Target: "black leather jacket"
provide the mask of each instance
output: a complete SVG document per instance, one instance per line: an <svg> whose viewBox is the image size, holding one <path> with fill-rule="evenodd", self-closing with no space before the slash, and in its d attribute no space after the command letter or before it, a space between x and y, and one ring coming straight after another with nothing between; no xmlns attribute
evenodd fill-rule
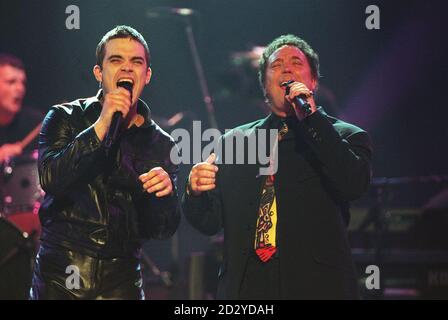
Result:
<svg viewBox="0 0 448 320"><path fill-rule="evenodd" d="M143 238L163 239L171 236L177 229L180 217L176 184L178 169L170 160L170 153L175 144L172 138L150 119L150 108L140 99L136 110L146 119L141 127L134 126L123 132L108 154L96 134L92 125L98 118L102 108L99 100L102 94L101 89L96 97L77 100L52 107L45 118L39 140L39 174L42 187L46 194L39 212L42 228L42 244L63 247L97 257L129 257L137 254ZM174 191L172 195L159 198L144 191L137 176L159 165L171 176Z"/></svg>

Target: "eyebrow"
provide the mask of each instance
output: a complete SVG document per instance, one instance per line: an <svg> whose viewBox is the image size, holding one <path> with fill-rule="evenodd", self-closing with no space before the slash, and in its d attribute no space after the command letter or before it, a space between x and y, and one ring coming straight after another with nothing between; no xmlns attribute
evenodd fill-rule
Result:
<svg viewBox="0 0 448 320"><path fill-rule="evenodd" d="M132 57L131 60L134 61L142 61L142 62L146 60L142 57L138 56L134 57Z"/></svg>
<svg viewBox="0 0 448 320"><path fill-rule="evenodd" d="M107 60L111 60L116 58L120 59L124 59L124 57L120 55L111 55L111 56L107 58ZM135 56L130 59L133 61L144 61L144 58L140 56Z"/></svg>
<svg viewBox="0 0 448 320"><path fill-rule="evenodd" d="M111 60L116 58L121 59L122 59L124 58L120 55L112 55L108 57L107 60Z"/></svg>
<svg viewBox="0 0 448 320"><path fill-rule="evenodd" d="M281 58L277 58L270 63L272 64L279 61L283 61L285 59Z"/></svg>
<svg viewBox="0 0 448 320"><path fill-rule="evenodd" d="M292 59L290 60L299 60L300 62L304 61L300 58L302 57L297 56L294 56L290 58ZM279 61L282 62L285 60L282 58L278 58L274 60L269 64L272 64Z"/></svg>

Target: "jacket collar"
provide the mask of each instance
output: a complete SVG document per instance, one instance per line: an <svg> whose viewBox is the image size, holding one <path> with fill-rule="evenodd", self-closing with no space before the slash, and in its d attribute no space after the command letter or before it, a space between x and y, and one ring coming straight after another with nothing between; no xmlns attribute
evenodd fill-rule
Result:
<svg viewBox="0 0 448 320"><path fill-rule="evenodd" d="M283 121L289 124L294 122L298 122L295 116L281 117L272 112L266 117L266 118L262 119L260 123L258 124L258 128L267 129L276 129L280 128L280 123ZM321 106L317 106L316 111L327 117L328 117L327 113L325 111Z"/></svg>

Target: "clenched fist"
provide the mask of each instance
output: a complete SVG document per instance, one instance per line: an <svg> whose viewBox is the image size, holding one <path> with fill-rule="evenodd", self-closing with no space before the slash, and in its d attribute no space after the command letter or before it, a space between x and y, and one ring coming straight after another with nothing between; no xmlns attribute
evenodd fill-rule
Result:
<svg viewBox="0 0 448 320"><path fill-rule="evenodd" d="M146 173L139 176L139 180L143 183L143 188L146 192L150 193L157 192L154 194L158 197L166 196L171 194L173 190L172 182L169 175L163 168L159 167L155 167L150 170Z"/></svg>

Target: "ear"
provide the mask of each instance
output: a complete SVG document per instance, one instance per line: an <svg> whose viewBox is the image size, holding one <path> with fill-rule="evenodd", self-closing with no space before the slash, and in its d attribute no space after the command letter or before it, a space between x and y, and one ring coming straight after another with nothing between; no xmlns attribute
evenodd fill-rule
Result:
<svg viewBox="0 0 448 320"><path fill-rule="evenodd" d="M312 88L310 90L314 92L315 92L318 86L318 82L317 79L316 79L313 77L312 81L311 85L312 83Z"/></svg>
<svg viewBox="0 0 448 320"><path fill-rule="evenodd" d="M146 72L146 77L145 82L146 86L150 81L152 75L152 71L150 67L149 66Z"/></svg>
<svg viewBox="0 0 448 320"><path fill-rule="evenodd" d="M271 106L271 98L269 94L266 90L267 89L263 88L263 92L265 100L266 105Z"/></svg>
<svg viewBox="0 0 448 320"><path fill-rule="evenodd" d="M100 66L99 65L95 65L93 69L93 73L95 77L98 82L102 82L102 70Z"/></svg>

